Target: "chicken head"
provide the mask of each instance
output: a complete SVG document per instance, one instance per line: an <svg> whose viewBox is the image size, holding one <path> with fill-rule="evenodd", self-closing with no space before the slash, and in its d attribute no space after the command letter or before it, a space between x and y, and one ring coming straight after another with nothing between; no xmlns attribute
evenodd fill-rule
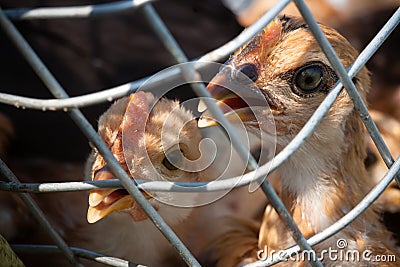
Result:
<svg viewBox="0 0 400 267"><path fill-rule="evenodd" d="M201 142L201 136L197 128L196 121L191 113L182 107L180 107L178 102L165 99L158 100L150 93L139 92L117 101L100 117L98 132L117 160L127 172L131 174L132 179L143 180L179 182L193 182L202 180L201 172L196 169L196 160L201 156L197 145ZM125 189L91 190L89 197L89 206L87 218L91 224L114 212L124 212L129 214L135 222L148 218L140 207ZM183 197L178 193L147 192L141 191L150 202L162 215L171 203L178 205L180 200L185 200L184 206L190 205L187 195ZM104 180L116 178L109 168L105 160L99 153L95 152L94 161L92 167L91 176L93 180ZM169 218L168 212L164 213L170 221L186 217L188 212L182 211L174 214L177 218ZM193 193L188 197L194 198Z"/></svg>

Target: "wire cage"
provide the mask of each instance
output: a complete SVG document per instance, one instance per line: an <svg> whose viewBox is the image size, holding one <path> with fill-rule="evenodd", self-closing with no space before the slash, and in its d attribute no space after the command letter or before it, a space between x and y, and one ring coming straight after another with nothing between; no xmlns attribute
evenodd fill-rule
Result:
<svg viewBox="0 0 400 267"><path fill-rule="evenodd" d="M154 32L177 63L190 62L152 5L151 0L121 1L95 5L72 7L18 9L0 10L0 25L8 37L23 56L54 97L54 99L41 99L0 93L0 102L7 105L46 111L65 110L80 130L102 155L118 180L104 181L28 184L22 184L9 168L0 159L0 171L9 181L0 183L0 190L17 192L28 207L54 241L54 246L25 245L15 246L13 249L52 252L61 251L73 266L81 266L76 257L82 257L113 266L131 266L129 262L90 251L78 248L69 247L49 222L30 196L26 193L77 191L114 187L124 187L139 204L148 216L189 266L201 266L196 259L140 192L140 188L148 190L169 190L168 184L161 182L151 182L135 184L113 156L79 108L105 102L122 97L134 92L146 79L141 79L108 89L83 95L70 97L11 21L24 20L69 18L69 19L88 18L121 12L131 9L140 9L144 16L145 22ZM193 61L193 65L180 65L170 68L166 73L166 77L171 79L183 76L187 80L207 66L201 62L221 61L252 38L279 14L290 2L294 2L319 44L340 79L297 136L271 161L254 171L257 166L254 162L248 166L249 173L245 174L237 186L249 185L253 178L262 179L271 171L276 169L301 146L323 119L343 88L347 91L388 168L387 173L375 187L365 196L363 200L342 218L322 232L307 239L302 235L280 199L268 181L264 181L261 186L267 197L289 229L298 245L285 249L286 255L273 261L250 264L252 266L270 266L302 250L311 250L313 246L332 236L347 226L371 205L388 186L393 179L400 185L400 179L397 175L400 169L400 159L394 160L352 81L353 77L374 54L400 22L400 8L398 8L384 26L364 49L349 69L345 69L303 0L282 0L269 9L261 18L229 42ZM197 187L195 182L191 191L213 191L230 188L236 183L237 177L215 182L206 187ZM200 96L211 97L203 84L196 84L193 90ZM228 132L234 131L222 113L217 111L214 115L218 120L224 123ZM317 259L310 262L312 266L322 266L321 262ZM153 80L148 86L163 82L162 78ZM247 157L249 152L242 148L237 151ZM240 141L233 138L233 143L240 147ZM213 102L210 102L214 109L218 109ZM179 187L171 189L179 191Z"/></svg>

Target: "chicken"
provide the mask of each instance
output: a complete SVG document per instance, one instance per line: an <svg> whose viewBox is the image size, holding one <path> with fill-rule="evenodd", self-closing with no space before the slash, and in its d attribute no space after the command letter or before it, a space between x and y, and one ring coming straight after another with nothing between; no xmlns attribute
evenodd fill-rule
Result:
<svg viewBox="0 0 400 267"><path fill-rule="evenodd" d="M155 105L149 116L147 126L142 125L149 113L147 105L152 106L154 101L150 94L138 93L133 96L127 106L127 99L121 100L113 105L99 120L99 134L125 169L129 169L134 178L173 181L208 181L227 178L242 174L245 169L245 164L234 151L228 151L229 144L222 131L217 129L209 130L200 134L195 121L190 113L178 108L178 102L162 100ZM144 193L149 200L168 224L173 225L188 246L190 250L204 262L208 262L207 246L215 237L224 233L226 229L219 219L226 215L241 214L252 217L258 214L261 207L266 204L260 191L250 195L246 188L234 190L221 200L214 202L226 194L226 192L204 193L200 196L192 193L183 194L159 193ZM171 249L151 223L125 190L93 190L89 197L88 221L93 223L107 216L120 216L131 217L130 226L135 229L121 229L121 232L127 231L132 233L132 243L147 244L145 248L128 247L127 252L137 251L137 255L131 257L136 261L145 263L151 266L165 264L165 259L157 259L155 255L149 255L155 250L154 245L158 246L157 251L167 251L171 254ZM198 166L191 166L192 170L184 171L190 166L176 166L183 163L183 156L191 160L195 160L200 157L199 149L201 137L211 138L217 146L217 152L214 159L210 161L210 147L202 147L203 160L197 159ZM109 179L114 177L101 156L97 155L93 163L92 176L93 180L100 180ZM139 126L145 129L143 137L131 136ZM146 233L145 240L138 239L137 232ZM124 145L124 140L131 140L133 145ZM232 155L231 161L226 161L226 155ZM250 206L256 199L259 204ZM184 209L181 207L193 207L202 206L190 209ZM146 153L151 161L145 161ZM130 154L123 155L125 148ZM164 158L170 153L171 159ZM175 154L180 149L183 154Z"/></svg>
<svg viewBox="0 0 400 267"><path fill-rule="evenodd" d="M115 157L124 167L128 171L137 179L176 181L184 182L205 181L200 172L196 172L196 159L200 158L200 152L197 146L192 144L200 144L201 136L199 131L192 131L188 129L196 129L196 123L191 113L180 110L178 102L171 102L163 99L152 108L156 100L151 94L138 93L130 96L129 103L126 97L115 104L99 119L99 135L110 148ZM90 223L96 222L116 210L124 210L128 212L134 221L141 221L148 218L125 190L109 190L92 190L89 196L89 206L87 218ZM179 221L187 216L187 210L182 210L169 219L171 213L169 209L171 204L187 206L194 205L189 200L194 194L185 194L183 199L180 194L158 193L143 193L151 202L155 199L161 201L154 205L161 215L166 217L167 222ZM92 169L92 180L99 180L114 179L115 177L109 169L102 156L96 153ZM175 204L173 197L180 197ZM180 112L178 117L176 111Z"/></svg>
<svg viewBox="0 0 400 267"><path fill-rule="evenodd" d="M105 113L100 117L98 133L124 168L136 179L189 182L204 181L205 179L201 172L196 172L196 165L200 156L199 145L201 137L194 119L191 113L180 107L178 102L162 99L156 104L156 100L151 94L140 92L118 101ZM94 190L90 192L87 216L88 222L93 223L103 219L94 225L106 223L114 229L109 237L109 242L99 242L99 246L96 250L119 257L130 259L135 262L152 266L158 266L167 262L173 258L174 265L178 261L177 256L170 245L147 217L139 206L124 189ZM189 214L192 206L196 204L196 194L184 193L142 192L168 224L172 226L178 226ZM115 179L101 155L96 153L92 167L92 180L98 180ZM129 246L124 245L116 249L116 244L123 237Z"/></svg>
<svg viewBox="0 0 400 267"><path fill-rule="evenodd" d="M301 129L338 79L324 54L305 23L300 18L281 16L269 24L264 30L230 58L226 66L213 79L207 87L210 92L218 101L218 105L227 104L238 114L249 131L254 132L258 129L262 129L266 139L276 139L279 153ZM366 154L363 124L357 113L349 96L343 91L314 132L304 143L277 171L281 180L280 197L304 236L309 237L320 232L338 220L356 205L371 188L372 184L364 165ZM275 210L268 206L258 231L253 227L242 227L243 223L238 222L236 240L230 240L228 233L217 244L217 256L220 266L236 266L247 262L256 261L258 257L271 256L271 250L278 251L295 244L293 239L280 220ZM352 223L343 230L314 247L318 255L327 248L338 249L337 240L345 240L347 245L346 250L362 252L368 249L372 255L399 255L395 248L391 235L380 222L379 217L373 208L369 208ZM320 25L345 67L349 67L357 55L357 51L339 34L331 28ZM353 80L364 100L371 84L367 69L363 68ZM325 255L322 260L325 266L356 266L360 265L379 266L377 262L369 262L365 259L337 262ZM304 262L300 259L296 262L290 261L281 263L277 266L303 266ZM231 255L229 243L243 248L235 255ZM243 94L255 101L256 105L248 104L238 96ZM207 112L202 121L203 125L209 123ZM396 262L385 262L386 266L398 266ZM232 117L233 112L225 111L228 118ZM225 88L236 88L233 92ZM273 121L267 116L272 113ZM267 104L263 105L262 97Z"/></svg>

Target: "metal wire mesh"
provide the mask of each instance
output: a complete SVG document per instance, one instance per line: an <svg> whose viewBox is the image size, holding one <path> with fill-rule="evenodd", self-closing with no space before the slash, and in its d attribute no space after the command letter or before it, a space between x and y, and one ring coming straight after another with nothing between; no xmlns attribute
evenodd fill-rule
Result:
<svg viewBox="0 0 400 267"><path fill-rule="evenodd" d="M312 250L312 246L330 237L351 223L376 200L394 178L399 183L400 158L394 161L376 126L369 115L365 104L359 95L352 81L353 77L377 50L400 22L400 7L393 15L381 30L362 52L349 69L346 71L333 49L322 32L303 0L293 0L340 79L300 132L272 161L258 167L251 155L248 167L249 172L245 175L211 183L175 183L139 181L135 184L119 164L88 121L78 108L108 101L130 94L143 84L146 78L95 93L70 98L64 90L9 19L17 20L92 17L141 7L149 24L178 64L189 61L151 4L149 0L121 1L113 3L91 6L77 7L0 10L0 25L48 88L56 99L38 99L0 93L0 103L33 109L48 110L66 110L76 124L102 155L118 179L105 181L28 184L22 184L0 159L0 172L8 178L10 182L0 182L0 190L18 192L26 204L52 237L57 246L17 245L15 249L37 253L47 251L61 251L74 266L81 266L75 257L83 257L114 266L129 266L129 262L78 248L70 248L52 227L44 215L34 202L26 193L75 191L99 188L117 188L124 187L141 206L145 212L178 252L189 266L201 266L195 258L139 191L141 189L155 191L206 192L223 190L246 185L255 180L261 180L270 172L278 168L294 153L313 132L331 107L344 86L352 100L389 170L379 183L369 192L361 202L342 218L322 232L306 240L299 230L280 199L268 181L262 182L262 188L271 203L277 211L298 245L285 250L287 258L301 250ZM292 1L284 0L277 3L256 22L231 41L219 48L194 61L193 68L173 67L160 77L145 86L152 87L168 79L176 79L182 76L187 80L208 66L203 62L221 60L244 44L259 32ZM232 135L234 146L243 157L247 158L250 152L242 146L229 123L213 101L207 103L216 119L221 122ZM196 84L193 89L200 96L212 97L202 84ZM269 266L285 259L279 258L269 262L256 262L247 266ZM309 262L314 266L322 266L320 261Z"/></svg>

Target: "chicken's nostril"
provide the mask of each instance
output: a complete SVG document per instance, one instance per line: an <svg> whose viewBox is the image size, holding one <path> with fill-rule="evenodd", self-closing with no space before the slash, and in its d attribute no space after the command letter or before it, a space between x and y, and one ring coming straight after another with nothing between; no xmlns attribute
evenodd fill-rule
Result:
<svg viewBox="0 0 400 267"><path fill-rule="evenodd" d="M237 71L234 72L234 76L233 74L235 80L242 83L248 81L248 79L249 79L254 82L258 79L258 71L257 67L253 64L250 63L246 63L237 67Z"/></svg>

